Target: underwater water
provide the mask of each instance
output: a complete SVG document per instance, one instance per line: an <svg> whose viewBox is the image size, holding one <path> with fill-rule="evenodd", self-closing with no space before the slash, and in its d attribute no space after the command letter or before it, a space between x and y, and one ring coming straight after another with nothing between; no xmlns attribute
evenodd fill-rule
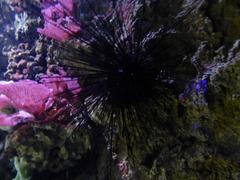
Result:
<svg viewBox="0 0 240 180"><path fill-rule="evenodd" d="M96 0L1 0L0 5L0 153L0 180L170 180L240 180L240 2L236 0Z"/></svg>

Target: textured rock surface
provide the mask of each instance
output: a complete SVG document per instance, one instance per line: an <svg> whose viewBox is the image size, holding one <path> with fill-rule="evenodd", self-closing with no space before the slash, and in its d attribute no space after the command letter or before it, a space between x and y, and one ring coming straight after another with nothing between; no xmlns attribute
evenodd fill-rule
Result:
<svg viewBox="0 0 240 180"><path fill-rule="evenodd" d="M34 179L41 179L41 175L48 179L80 179L84 178L91 179L105 179L108 175L108 169L109 167L107 163L110 161L110 155L105 148L104 144L104 140L102 136L99 136L99 130L79 129L76 131L70 127L66 128L53 124L45 125L46 126L41 125L23 126L8 136L8 145L6 148L7 153L15 156L15 165L23 164L24 168L18 172L17 176L24 174L26 178L30 177Z"/></svg>

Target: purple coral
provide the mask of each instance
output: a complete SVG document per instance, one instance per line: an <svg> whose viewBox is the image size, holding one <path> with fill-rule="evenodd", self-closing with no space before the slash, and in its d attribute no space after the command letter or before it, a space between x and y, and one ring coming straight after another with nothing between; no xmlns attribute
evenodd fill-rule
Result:
<svg viewBox="0 0 240 180"><path fill-rule="evenodd" d="M179 99L184 102L185 101L191 99L192 99L194 94L198 96L199 97L204 97L201 95L206 95L208 91L208 80L206 79L200 79L200 80L193 82L188 85L183 93L179 95ZM203 100L204 102L206 101L204 100Z"/></svg>
<svg viewBox="0 0 240 180"><path fill-rule="evenodd" d="M200 80L196 83L194 84L196 92L198 93L203 92L205 95L207 93L208 89L208 83L206 79L201 79L203 80Z"/></svg>
<svg viewBox="0 0 240 180"><path fill-rule="evenodd" d="M39 28L36 30L40 33L48 37L55 39L59 41L64 41L69 39L80 32L81 28L80 27L76 21L73 16L73 1L71 0L59 0L56 2L52 0L44 0L42 4L43 9L42 12L45 21L44 23L44 27L43 29Z"/></svg>

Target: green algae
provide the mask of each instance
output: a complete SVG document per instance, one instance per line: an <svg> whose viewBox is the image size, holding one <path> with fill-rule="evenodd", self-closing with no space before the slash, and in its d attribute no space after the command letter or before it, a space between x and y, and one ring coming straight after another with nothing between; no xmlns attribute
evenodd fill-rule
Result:
<svg viewBox="0 0 240 180"><path fill-rule="evenodd" d="M148 118L155 118L155 123L153 128L142 136L141 139L132 144L132 154L127 156L127 152L123 153L127 149L126 144L127 140L117 139L119 144L117 149L121 151L123 156L127 157L131 165L134 172L132 179L151 180L159 179L180 180L190 179L194 180L203 179L213 180L238 179L240 174L240 167L238 164L240 141L240 123L239 119L240 115L240 100L239 96L240 88L240 63L237 59L236 62L221 70L209 83L209 91L206 97L208 104L203 104L197 105L190 102L180 102L176 99L169 100L167 104L158 109L158 114L153 117L149 115ZM162 118L158 119L159 115Z"/></svg>
<svg viewBox="0 0 240 180"><path fill-rule="evenodd" d="M77 130L73 130L71 126L64 127L60 125L54 124L41 125L37 124L31 124L31 126L27 125L22 126L10 134L7 139L7 143L5 149L6 155L15 160L15 168L17 172L14 180L33 179L40 180L42 176L46 177L47 179L60 180L68 179L69 178L78 180L79 179L104 179L109 178L109 170L111 171L113 177L119 177L116 167L112 164L111 157L106 148L106 143L104 137L100 134L101 130L97 128L98 129L91 130L87 128L81 128ZM112 169L109 169L110 165Z"/></svg>
<svg viewBox="0 0 240 180"><path fill-rule="evenodd" d="M15 178L12 180L31 180L31 175L29 171L29 165L23 158L15 157L14 160L14 165L17 172L17 174Z"/></svg>
<svg viewBox="0 0 240 180"><path fill-rule="evenodd" d="M28 162L26 165L30 172L36 168L40 172L47 169L54 172L57 172L70 167L74 165L78 161L82 159L89 152L92 147L91 142L91 137L89 133L85 130L80 131L76 137L77 138L72 138L70 133L69 135L65 129L55 125L51 125L43 126L34 125L30 127L28 126L22 127L21 131L19 131L17 135L14 133L9 140L9 144L7 148L15 151L17 157L21 158L21 162ZM20 161L20 159L16 158L16 163Z"/></svg>

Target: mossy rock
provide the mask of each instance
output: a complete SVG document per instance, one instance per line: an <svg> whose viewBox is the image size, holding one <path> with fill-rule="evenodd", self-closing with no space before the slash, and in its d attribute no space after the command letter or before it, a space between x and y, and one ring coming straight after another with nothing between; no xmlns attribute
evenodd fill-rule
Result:
<svg viewBox="0 0 240 180"><path fill-rule="evenodd" d="M102 127L89 128L83 127L75 129L71 126L64 126L54 123L49 124L27 124L19 127L8 136L7 141L7 146L5 149L5 156L11 157L15 159L15 164L17 172L16 179L26 175L25 178L29 178L36 180L41 180L43 175L46 180L85 179L101 179L103 180L109 178L110 175L114 177L119 177L117 169L111 158L111 154L107 149L107 145L103 133Z"/></svg>
<svg viewBox="0 0 240 180"><path fill-rule="evenodd" d="M216 33L216 37L218 37L221 41L221 43L230 46L234 43L234 41L240 37L240 2L237 0L222 0L220 1L216 0L212 0L214 1L209 1L207 2L206 11L205 11L207 16L211 19L213 26L214 32Z"/></svg>
<svg viewBox="0 0 240 180"><path fill-rule="evenodd" d="M159 108L161 116L165 121L160 120L155 115L155 122L162 122L149 131L148 135L143 137L139 141L132 145L133 151L133 156L129 156L128 159L131 163L131 159L134 155L135 160L131 165L133 172L132 179L149 180L161 179L176 180L183 180L187 179L194 180L200 180L204 179L211 180L239 179L240 175L239 157L240 139L240 123L239 119L240 115L240 100L239 96L240 88L240 63L237 59L236 62L221 70L209 83L209 90L206 96L207 104L185 104L176 100L171 103L171 110L166 114L166 107L163 114ZM143 142L148 140L151 141L145 146ZM120 139L119 143L124 144L124 140Z"/></svg>
<svg viewBox="0 0 240 180"><path fill-rule="evenodd" d="M26 125L17 130L9 136L8 149L14 149L17 156L22 158L30 164L32 168L36 168L40 171L45 169L49 169L51 171L57 172L68 167L73 166L75 161L78 161L84 158L90 151L92 147L92 140L91 133L84 129L80 130L73 134L67 131L67 129L60 126L55 125L38 125L28 126Z"/></svg>

